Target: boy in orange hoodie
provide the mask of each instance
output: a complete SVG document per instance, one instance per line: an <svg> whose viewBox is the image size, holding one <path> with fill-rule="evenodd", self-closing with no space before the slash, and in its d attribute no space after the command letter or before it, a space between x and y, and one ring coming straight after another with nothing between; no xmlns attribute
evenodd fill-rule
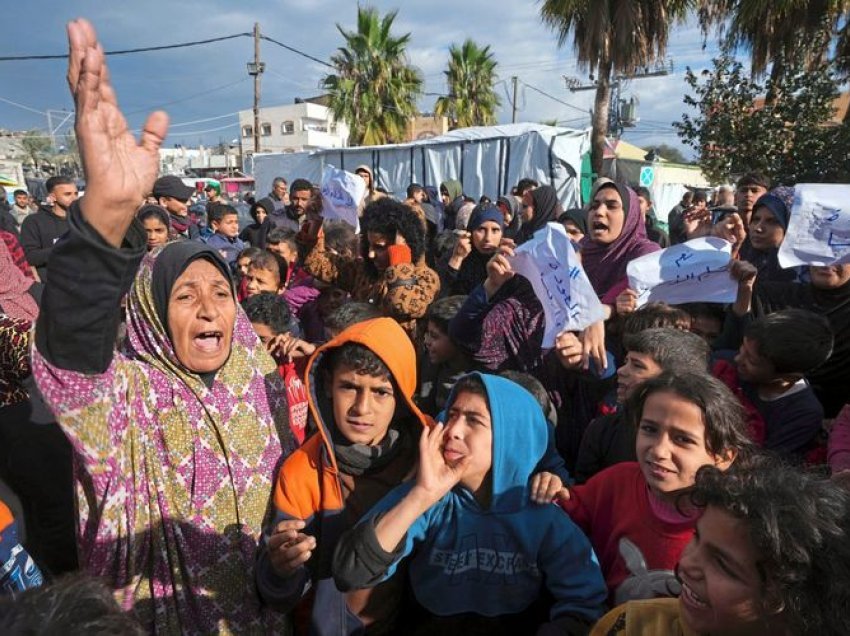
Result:
<svg viewBox="0 0 850 636"><path fill-rule="evenodd" d="M417 440L423 427L431 422L411 400L416 388L416 355L410 339L394 319L378 318L353 325L317 350L308 364L306 375L310 412L319 429L301 448L286 459L279 472L273 498L275 510L273 522L267 526L257 568L257 587L267 605L284 612L294 610L296 633L327 634L361 633L365 627L372 633L391 633L402 600L404 577L396 577L375 588L344 593L338 591L331 576L331 562L338 538L391 489L414 474L417 461Z"/></svg>

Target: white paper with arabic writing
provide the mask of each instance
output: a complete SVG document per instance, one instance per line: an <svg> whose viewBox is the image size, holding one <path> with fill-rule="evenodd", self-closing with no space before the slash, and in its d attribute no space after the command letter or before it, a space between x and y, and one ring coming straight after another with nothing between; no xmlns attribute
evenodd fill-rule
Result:
<svg viewBox="0 0 850 636"><path fill-rule="evenodd" d="M778 253L779 263L784 269L800 265L830 265L850 262L850 186L834 184L797 184L794 189L794 201L786 234Z"/></svg>
<svg viewBox="0 0 850 636"><path fill-rule="evenodd" d="M632 260L627 267L629 287L638 293L638 307L642 306L648 302L665 302L671 304L678 304L690 302L706 302L727 303L735 301L738 284L728 275L732 244L722 238L705 237L691 240Z"/></svg>
<svg viewBox="0 0 850 636"><path fill-rule="evenodd" d="M360 176L336 168L330 165L326 165L323 172L321 187L323 206L322 214L325 219L341 219L355 228L355 232L359 232L358 206L366 192L366 183Z"/></svg>
<svg viewBox="0 0 850 636"><path fill-rule="evenodd" d="M553 348L557 334L565 330L579 331L604 318L604 310L581 265L563 226L558 223L550 223L534 234L533 238L517 248L511 262L512 269L529 280L544 309L545 327L542 347Z"/></svg>

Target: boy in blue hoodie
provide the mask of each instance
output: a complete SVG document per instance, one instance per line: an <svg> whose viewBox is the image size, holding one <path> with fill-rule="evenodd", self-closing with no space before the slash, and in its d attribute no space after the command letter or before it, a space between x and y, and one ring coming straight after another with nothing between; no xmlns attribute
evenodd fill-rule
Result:
<svg viewBox="0 0 850 636"><path fill-rule="evenodd" d="M507 379L473 372L458 381L449 399L445 423L423 430L420 440L420 462L417 478L392 490L338 543L333 562L334 579L340 590L369 588L391 577L402 560L409 556L410 586L425 615L417 618L416 633L471 634L484 630L489 634L585 634L602 612L607 594L598 563L588 541L581 531L552 505L538 505L531 502L530 477L547 448L548 430L543 413L531 394Z"/></svg>

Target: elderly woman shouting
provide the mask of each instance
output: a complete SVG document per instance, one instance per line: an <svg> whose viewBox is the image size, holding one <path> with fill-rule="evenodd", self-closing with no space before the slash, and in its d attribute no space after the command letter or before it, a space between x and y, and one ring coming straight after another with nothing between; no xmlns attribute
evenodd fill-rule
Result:
<svg viewBox="0 0 850 636"><path fill-rule="evenodd" d="M74 448L79 515L78 550L88 572L107 578L124 608L133 609L148 631L160 633L263 633L285 627L261 610L252 585L255 550L267 509L276 465L294 446L287 434L284 394L275 368L237 304L226 265L215 252L196 242L172 243L145 256L145 233L133 215L157 175L159 148L169 125L165 113L152 113L137 145L118 106L93 27L82 19L68 25L70 48L68 79L76 106L76 132L87 180L87 194L69 213L70 232L57 243L48 266L53 276L45 290L35 336L34 370L38 383ZM127 341L118 352L113 346L120 318L119 302L127 292Z"/></svg>

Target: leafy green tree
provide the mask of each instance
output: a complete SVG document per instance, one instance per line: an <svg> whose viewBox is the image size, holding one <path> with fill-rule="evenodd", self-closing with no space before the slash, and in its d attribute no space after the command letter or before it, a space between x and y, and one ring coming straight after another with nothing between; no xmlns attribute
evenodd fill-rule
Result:
<svg viewBox="0 0 850 636"><path fill-rule="evenodd" d="M21 139L21 144L26 158L32 162L34 167L37 169L42 161L46 159L51 146L50 139L42 131L36 130L30 130L25 133Z"/></svg>
<svg viewBox="0 0 850 636"><path fill-rule="evenodd" d="M475 126L491 125L496 123L496 111L502 102L494 89L497 63L488 46L481 48L472 39L467 39L461 47L454 45L450 46L448 67L445 72L449 95L438 98L434 112L439 116L446 116L453 128Z"/></svg>
<svg viewBox="0 0 850 636"><path fill-rule="evenodd" d="M335 118L346 122L350 131L349 144L354 145L372 145L404 141L409 119L417 114L417 99L422 94L422 74L407 61L406 48L410 38L409 33L396 38L390 31L398 11L392 11L381 18L376 9L358 7L357 31L348 31L338 24L338 28L346 43L330 58L336 72L322 79L322 86L330 92L330 108Z"/></svg>
<svg viewBox="0 0 850 636"><path fill-rule="evenodd" d="M751 170L761 170L776 183L823 182L846 181L850 173L850 127L834 124L834 100L838 93L832 66L823 64L811 72L802 54L785 66L781 76L768 78L763 84L744 70L743 65L725 55L713 60L713 69L703 71L699 77L689 68L685 78L692 91L685 96L685 103L697 110L698 115L683 114L681 122L674 123L683 142L699 153L698 163L709 179L716 182L729 181L735 176ZM771 91L777 97L771 102L765 102L763 96Z"/></svg>
<svg viewBox="0 0 850 636"><path fill-rule="evenodd" d="M592 168L597 174L601 173L606 135L608 131L609 105L611 82L614 75L629 75L664 58L671 24L684 19L695 3L691 0L619 0L615 2L600 0L543 0L541 12L543 22L558 32L560 45L564 44L571 35L579 67L588 70L596 79L597 87L593 112L592 153Z"/></svg>

